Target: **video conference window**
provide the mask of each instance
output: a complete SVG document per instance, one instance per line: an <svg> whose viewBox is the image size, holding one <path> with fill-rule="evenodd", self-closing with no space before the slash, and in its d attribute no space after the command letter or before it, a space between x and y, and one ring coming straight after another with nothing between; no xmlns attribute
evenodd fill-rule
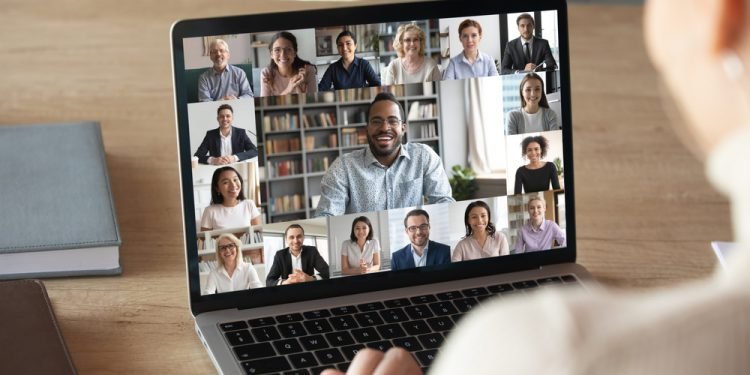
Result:
<svg viewBox="0 0 750 375"><path fill-rule="evenodd" d="M184 40L188 108L201 293L210 294L425 267L448 268L450 264L562 247L566 244L562 139L563 119L559 94L557 14L553 11L378 23L190 38Z"/></svg>

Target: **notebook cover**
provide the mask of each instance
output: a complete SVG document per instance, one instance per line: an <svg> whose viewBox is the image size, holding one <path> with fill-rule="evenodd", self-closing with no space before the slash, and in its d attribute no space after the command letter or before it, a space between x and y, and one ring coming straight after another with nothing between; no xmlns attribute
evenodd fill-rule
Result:
<svg viewBox="0 0 750 375"><path fill-rule="evenodd" d="M0 254L82 248L119 246L121 241L108 178L101 132L98 122L83 122L82 123L14 126L0 126L0 196L3 202L0 218ZM116 270L108 269L108 273L119 272L119 263Z"/></svg>
<svg viewBox="0 0 750 375"><path fill-rule="evenodd" d="M0 349L0 374L77 374L76 369L69 354L60 331L43 283L38 280L1 281L0 284L0 319Z"/></svg>

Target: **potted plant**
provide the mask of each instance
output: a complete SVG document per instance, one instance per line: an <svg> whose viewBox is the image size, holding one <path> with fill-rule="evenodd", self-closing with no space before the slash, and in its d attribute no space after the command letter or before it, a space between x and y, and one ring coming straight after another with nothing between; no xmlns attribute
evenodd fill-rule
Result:
<svg viewBox="0 0 750 375"><path fill-rule="evenodd" d="M449 179L449 181L452 191L453 198L458 201L472 199L475 193L478 189L477 183L475 179L475 174L470 167L463 168L461 165L454 165L451 170L452 175Z"/></svg>

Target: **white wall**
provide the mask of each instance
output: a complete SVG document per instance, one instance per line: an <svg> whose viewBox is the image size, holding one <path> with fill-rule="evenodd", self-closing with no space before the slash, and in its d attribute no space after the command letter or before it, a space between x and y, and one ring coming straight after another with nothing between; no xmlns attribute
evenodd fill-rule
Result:
<svg viewBox="0 0 750 375"><path fill-rule="evenodd" d="M490 55L496 60L501 60L500 32L499 27L499 15L489 15L487 16L477 16L449 18L439 19L439 29L442 34L447 28L449 35L448 39L441 38L441 51L445 50L445 41L450 47L450 56L453 57L464 51L462 45L459 39L458 27L460 23L466 19L472 19L478 22L482 27L482 39L480 43L480 51Z"/></svg>
<svg viewBox="0 0 750 375"><path fill-rule="evenodd" d="M250 43L250 34L237 34L235 35L227 35L223 36L209 37L209 40L220 38L224 39L229 46L230 52L229 64L244 64L251 63L253 52ZM185 62L185 69L207 68L213 65L208 55L203 55L204 52L203 37L195 37L193 38L184 38L183 43Z"/></svg>

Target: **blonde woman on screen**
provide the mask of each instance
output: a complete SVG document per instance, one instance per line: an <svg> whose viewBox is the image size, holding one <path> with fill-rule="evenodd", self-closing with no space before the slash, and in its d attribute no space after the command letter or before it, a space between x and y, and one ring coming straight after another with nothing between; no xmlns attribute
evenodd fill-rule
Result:
<svg viewBox="0 0 750 375"><path fill-rule="evenodd" d="M404 24L398 27L396 36L393 43L393 46L397 53L398 57L393 59L386 68L384 83L386 85L402 84L437 81L441 80L441 74L438 66L434 60L429 56L425 56L426 50L426 34L420 27L414 24Z"/></svg>
<svg viewBox="0 0 750 375"><path fill-rule="evenodd" d="M259 288L263 286L255 269L252 264L244 262L241 251L241 243L239 239L232 234L221 234L216 240L216 268L212 269L208 277L206 287L203 294L209 294L251 289L252 288Z"/></svg>

